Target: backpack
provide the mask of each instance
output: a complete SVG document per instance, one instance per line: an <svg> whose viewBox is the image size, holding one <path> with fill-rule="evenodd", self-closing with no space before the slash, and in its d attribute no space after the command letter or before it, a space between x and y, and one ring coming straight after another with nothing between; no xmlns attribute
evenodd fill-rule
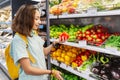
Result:
<svg viewBox="0 0 120 80"><path fill-rule="evenodd" d="M10 54L10 45L9 43L5 50L5 57L6 63L8 70L8 72L12 80L14 80L18 78L19 76L19 74L20 64L16 65L15 66L14 61ZM30 53L27 48L28 46L28 42L27 37L21 34L17 33L15 34L17 34L21 37L26 44L26 49L28 53L29 57L29 58L33 64L34 63L36 62L34 58Z"/></svg>

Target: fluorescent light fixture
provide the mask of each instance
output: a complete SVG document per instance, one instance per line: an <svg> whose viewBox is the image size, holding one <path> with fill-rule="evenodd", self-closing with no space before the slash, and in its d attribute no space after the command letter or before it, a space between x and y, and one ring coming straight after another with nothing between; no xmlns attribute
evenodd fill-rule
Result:
<svg viewBox="0 0 120 80"><path fill-rule="evenodd" d="M31 0L33 1L42 2L47 0Z"/></svg>

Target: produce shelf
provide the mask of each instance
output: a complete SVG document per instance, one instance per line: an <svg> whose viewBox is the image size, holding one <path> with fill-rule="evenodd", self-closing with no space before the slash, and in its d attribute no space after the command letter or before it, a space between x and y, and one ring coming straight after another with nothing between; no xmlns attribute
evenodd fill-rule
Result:
<svg viewBox="0 0 120 80"><path fill-rule="evenodd" d="M115 10L105 11L95 12L91 12L79 14L65 14L57 16L55 16L51 14L49 18L51 19L62 18L74 18L87 17L91 17L104 16L109 16L116 15L120 15L120 10L118 9L119 10Z"/></svg>
<svg viewBox="0 0 120 80"><path fill-rule="evenodd" d="M90 72L82 72L75 70L70 66L67 66L67 65L63 63L59 63L58 61L51 59L51 63L55 65L60 67L61 68L66 70L76 75L84 78L88 80L95 80L95 79L89 76Z"/></svg>
<svg viewBox="0 0 120 80"><path fill-rule="evenodd" d="M95 51L99 52L113 55L118 56L120 56L120 51L115 50L110 48L108 49L109 48L105 49L100 47L88 45L76 43L70 42L63 42L65 43L60 43L62 44L71 46L75 47L82 48ZM56 39L50 39L51 43L52 42Z"/></svg>

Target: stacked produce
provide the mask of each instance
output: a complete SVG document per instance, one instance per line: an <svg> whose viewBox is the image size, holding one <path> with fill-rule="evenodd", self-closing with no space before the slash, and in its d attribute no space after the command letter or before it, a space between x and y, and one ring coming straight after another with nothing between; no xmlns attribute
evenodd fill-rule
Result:
<svg viewBox="0 0 120 80"><path fill-rule="evenodd" d="M64 79L65 80L86 80L86 79L79 77L69 72L57 67L53 66L52 65L53 69L56 69L62 72L62 76ZM57 80L52 74L51 76L51 80Z"/></svg>
<svg viewBox="0 0 120 80"><path fill-rule="evenodd" d="M52 7L50 9L50 14L59 15L64 14L62 13L67 13L72 14L70 13L75 13L75 9L76 9L80 0L64 0L60 1L61 2L60 5L59 2L57 2L55 3L59 3L57 4L54 4L54 7L52 2Z"/></svg>
<svg viewBox="0 0 120 80"><path fill-rule="evenodd" d="M111 35L117 36L120 36L120 32L115 32Z"/></svg>
<svg viewBox="0 0 120 80"><path fill-rule="evenodd" d="M81 49L80 52L72 62L72 67L74 68L84 65L84 63L88 62L87 61L90 62L89 59L91 56L92 55L96 54L96 52L87 50L85 49ZM88 63L88 64L89 64L90 63Z"/></svg>
<svg viewBox="0 0 120 80"><path fill-rule="evenodd" d="M101 57L99 54L99 57L96 62L93 66L93 69L92 67L91 71L98 76L95 76L101 79L99 80L120 80L120 65L119 61L120 63L120 58L119 57L111 56L105 56L101 55ZM98 55L97 56L98 58Z"/></svg>
<svg viewBox="0 0 120 80"><path fill-rule="evenodd" d="M77 32L77 36L76 36L78 40L85 40L89 43L88 44L99 46L107 39L110 35L108 31L108 29L101 25L95 25L87 29L86 28L86 25L83 29L82 27L82 30L80 30ZM86 29L87 30L85 30L83 31L84 28ZM87 27L88 27L88 26L87 25Z"/></svg>
<svg viewBox="0 0 120 80"><path fill-rule="evenodd" d="M68 65L72 64L71 63L76 57L79 53L80 51L80 49L78 48L73 47L64 45L60 45L60 47L59 48L55 50L56 49L52 49L51 57L54 59L64 63Z"/></svg>
<svg viewBox="0 0 120 80"><path fill-rule="evenodd" d="M54 59L64 63L67 65L72 66L74 68L81 66L84 61L88 60L91 54L93 54L93 51L91 51L83 49L78 48L65 45L59 45L61 46L57 49L53 48L52 50L51 57Z"/></svg>
<svg viewBox="0 0 120 80"><path fill-rule="evenodd" d="M71 24L70 26L66 26L62 24L60 25L56 26L58 25L54 25L50 26L50 37L52 38L56 38L54 39L59 38L60 34L64 32L68 33L69 34L69 38L68 41L75 41L76 39L76 33L79 29L80 27L79 26L75 26Z"/></svg>
<svg viewBox="0 0 120 80"><path fill-rule="evenodd" d="M62 24L58 26L54 25L53 24L50 28L50 37L53 38L59 38L60 34L64 32L68 33L69 37L68 41L77 42L81 40L85 40L89 43L88 44L99 46L100 46L107 40L110 35L109 30L108 32L108 28L106 28L102 25L98 24L100 25L96 25L90 24L83 27L77 26L79 25L75 26L71 24L69 27ZM117 34L116 32L115 34Z"/></svg>
<svg viewBox="0 0 120 80"><path fill-rule="evenodd" d="M93 53L87 61L84 61L82 65L78 67L77 66L78 71L84 71L89 70L94 62L96 62L96 57L95 59L96 52L92 51L92 53Z"/></svg>
<svg viewBox="0 0 120 80"><path fill-rule="evenodd" d="M104 11L107 10L105 11L109 10L120 9L120 1L118 0L50 0L50 14L57 15L66 14L64 13L71 14L80 13L80 14L84 12L85 13L89 13L89 10L103 11L104 9Z"/></svg>

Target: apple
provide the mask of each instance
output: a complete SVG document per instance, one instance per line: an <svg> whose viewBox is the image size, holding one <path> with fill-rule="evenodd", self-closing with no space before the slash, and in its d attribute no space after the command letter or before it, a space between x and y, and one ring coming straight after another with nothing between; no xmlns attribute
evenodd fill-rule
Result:
<svg viewBox="0 0 120 80"><path fill-rule="evenodd" d="M80 31L77 31L77 34L82 34L82 31L78 30Z"/></svg>
<svg viewBox="0 0 120 80"><path fill-rule="evenodd" d="M77 64L78 64L79 67L83 62L82 60L81 60L79 60Z"/></svg>
<svg viewBox="0 0 120 80"><path fill-rule="evenodd" d="M78 41L79 40L82 40L84 38L81 36L77 36Z"/></svg>
<svg viewBox="0 0 120 80"><path fill-rule="evenodd" d="M101 35L103 34L99 33L96 35L100 38L103 36Z"/></svg>
<svg viewBox="0 0 120 80"><path fill-rule="evenodd" d="M88 30L86 31L85 32L86 35L90 35L92 33Z"/></svg>
<svg viewBox="0 0 120 80"><path fill-rule="evenodd" d="M99 46L101 45L101 43L97 43L94 45Z"/></svg>
<svg viewBox="0 0 120 80"><path fill-rule="evenodd" d="M92 41L94 39L91 37L87 37L88 42L89 41Z"/></svg>
<svg viewBox="0 0 120 80"><path fill-rule="evenodd" d="M95 39L99 37L97 36L99 35L95 34L91 36Z"/></svg>
<svg viewBox="0 0 120 80"><path fill-rule="evenodd" d="M84 37L86 37L85 31L82 35Z"/></svg>
<svg viewBox="0 0 120 80"><path fill-rule="evenodd" d="M96 28L102 29L104 27L100 24L96 26L98 27Z"/></svg>
<svg viewBox="0 0 120 80"><path fill-rule="evenodd" d="M97 29L96 33L97 32L98 33L102 33L102 30L101 29Z"/></svg>
<svg viewBox="0 0 120 80"><path fill-rule="evenodd" d="M76 59L78 60L81 60L81 57L79 56L78 55Z"/></svg>
<svg viewBox="0 0 120 80"><path fill-rule="evenodd" d="M94 31L94 29L91 29L90 32L93 33Z"/></svg>
<svg viewBox="0 0 120 80"><path fill-rule="evenodd" d="M83 35L82 34L78 34L78 36L82 37Z"/></svg>
<svg viewBox="0 0 120 80"><path fill-rule="evenodd" d="M103 42L103 40L99 38L98 39L97 37L96 42Z"/></svg>
<svg viewBox="0 0 120 80"><path fill-rule="evenodd" d="M86 36L86 38L91 37L89 34L86 34L85 38Z"/></svg>
<svg viewBox="0 0 120 80"><path fill-rule="evenodd" d="M85 54L88 58L90 56L90 52L88 51L86 51Z"/></svg>
<svg viewBox="0 0 120 80"><path fill-rule="evenodd" d="M75 13L75 8L74 7L70 7L69 9L68 7L68 13L70 14Z"/></svg>
<svg viewBox="0 0 120 80"><path fill-rule="evenodd" d="M103 35L101 36L102 40L105 40L106 36L105 38L105 35Z"/></svg>

